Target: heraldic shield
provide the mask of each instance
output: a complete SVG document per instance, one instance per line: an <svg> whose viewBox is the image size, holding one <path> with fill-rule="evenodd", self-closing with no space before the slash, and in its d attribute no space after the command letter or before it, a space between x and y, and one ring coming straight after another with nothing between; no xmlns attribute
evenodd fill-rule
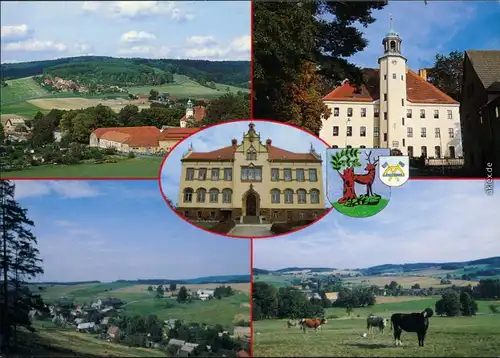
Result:
<svg viewBox="0 0 500 358"><path fill-rule="evenodd" d="M361 218L373 216L383 210L387 205L390 199L391 187L382 182L377 172L384 169L380 166L381 161L379 160L382 156L386 157L390 155L390 149L380 148L364 149L352 148L332 149L327 149L327 157L328 161L327 170L327 196L330 202L336 211L340 213L348 216Z"/></svg>
<svg viewBox="0 0 500 358"><path fill-rule="evenodd" d="M379 156L379 168L378 172L379 178L381 182L388 186L394 187L398 187L404 185L408 181L409 177L409 171L410 166L409 160L409 156Z"/></svg>

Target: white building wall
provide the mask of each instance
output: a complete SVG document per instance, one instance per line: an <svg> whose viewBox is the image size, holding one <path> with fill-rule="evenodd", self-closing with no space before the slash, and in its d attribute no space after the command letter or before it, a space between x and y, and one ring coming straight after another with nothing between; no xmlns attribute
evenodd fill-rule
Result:
<svg viewBox="0 0 500 358"><path fill-rule="evenodd" d="M379 107L378 102L347 102L325 101L326 105L330 108L332 113L330 117L322 120L323 124L320 133L320 138L324 140L331 146L342 148L347 146L372 148L377 146L395 148L391 145L393 140L399 140L399 148L404 155L408 155L408 147L413 149L413 156L418 157L422 154L422 147L426 147L428 157L435 157L435 146L441 146L441 157L450 156L449 146L455 147L455 157L462 156L459 111L459 104L452 105L411 103L405 100L405 105L392 116L395 120L390 120L392 113L388 112L388 120L383 120L383 114L381 110L379 115L381 119L374 117L375 110ZM383 133L379 125L379 121L383 123L387 121L389 134L391 125L393 138L388 134L389 144L380 145L378 140L383 141ZM347 136L347 126L352 127L352 136ZM361 127L366 127L366 137L361 136ZM420 109L425 110L425 119L420 118ZM421 137L421 128L425 128L426 137ZM439 119L434 119L434 110L439 112ZM439 128L440 138L435 136L435 128ZM366 117L361 116L362 108L366 109ZM352 108L352 116L347 116L348 108ZM411 110L412 118L407 117L407 109ZM334 136L334 127L338 127L338 135ZM338 108L339 115L335 116L335 108ZM453 138L448 134L453 128ZM448 111L451 111L451 120L448 116ZM394 123L398 126L394 132ZM388 97L388 103L392 99ZM401 105L401 95L399 99Z"/></svg>

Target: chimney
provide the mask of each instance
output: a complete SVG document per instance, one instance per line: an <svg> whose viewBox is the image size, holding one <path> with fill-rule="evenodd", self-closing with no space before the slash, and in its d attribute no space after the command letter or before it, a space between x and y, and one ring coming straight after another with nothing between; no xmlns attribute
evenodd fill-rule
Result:
<svg viewBox="0 0 500 358"><path fill-rule="evenodd" d="M266 141L266 145L269 146L271 146L272 142L272 141L269 137Z"/></svg>
<svg viewBox="0 0 500 358"><path fill-rule="evenodd" d="M420 78L421 77L423 80L427 81L427 72L425 68L421 69L420 68L418 73Z"/></svg>
<svg viewBox="0 0 500 358"><path fill-rule="evenodd" d="M231 142L233 147L236 147L237 145L237 139L232 139L232 141Z"/></svg>

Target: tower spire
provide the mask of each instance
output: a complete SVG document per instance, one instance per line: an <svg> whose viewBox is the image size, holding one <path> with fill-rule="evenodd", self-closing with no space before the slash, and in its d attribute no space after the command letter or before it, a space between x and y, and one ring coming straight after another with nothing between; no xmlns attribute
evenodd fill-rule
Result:
<svg viewBox="0 0 500 358"><path fill-rule="evenodd" d="M393 30L394 28L394 19L392 14L390 14L390 30Z"/></svg>

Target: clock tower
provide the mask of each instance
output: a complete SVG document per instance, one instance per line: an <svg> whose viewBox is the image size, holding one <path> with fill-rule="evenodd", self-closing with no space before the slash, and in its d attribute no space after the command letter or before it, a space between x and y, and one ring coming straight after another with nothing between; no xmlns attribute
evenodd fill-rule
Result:
<svg viewBox="0 0 500 358"><path fill-rule="evenodd" d="M407 60L402 54L401 47L402 41L399 35L393 28L393 19L391 14L390 21L390 29L382 41L384 52L383 56L379 58L380 94L379 104L380 108L379 123L374 124L379 127L379 147L385 148L398 149L405 155L407 153L405 139L407 134L406 131L406 84Z"/></svg>

